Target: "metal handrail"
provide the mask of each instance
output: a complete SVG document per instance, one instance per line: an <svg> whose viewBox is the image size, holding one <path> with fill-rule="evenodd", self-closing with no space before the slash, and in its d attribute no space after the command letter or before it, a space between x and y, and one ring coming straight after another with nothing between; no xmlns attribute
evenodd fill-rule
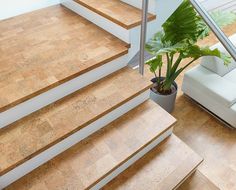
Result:
<svg viewBox="0 0 236 190"><path fill-rule="evenodd" d="M147 28L148 16L148 8L149 0L142 0L142 20L141 29L140 46L140 53L139 66L139 70L140 74L144 75L145 56L145 51L146 35Z"/></svg>
<svg viewBox="0 0 236 190"><path fill-rule="evenodd" d="M203 19L213 32L219 40L229 53L236 62L236 49L232 42L228 39L228 37L224 34L220 28L215 22L209 14L208 12L201 4L198 0L190 0L191 3L197 12L201 15Z"/></svg>

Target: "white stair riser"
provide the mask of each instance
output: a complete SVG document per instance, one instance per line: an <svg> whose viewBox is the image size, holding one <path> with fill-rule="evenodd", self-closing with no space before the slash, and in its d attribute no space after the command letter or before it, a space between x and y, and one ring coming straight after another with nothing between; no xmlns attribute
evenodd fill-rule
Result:
<svg viewBox="0 0 236 190"><path fill-rule="evenodd" d="M87 137L95 132L99 130L108 124L126 113L139 105L145 101L149 98L150 92L149 90L148 90L130 100L97 120L70 136L56 144L34 157L20 165L19 166L0 177L0 189L4 188L15 181L19 179L28 173L32 171L41 165L45 163L53 158L71 147Z"/></svg>
<svg viewBox="0 0 236 190"><path fill-rule="evenodd" d="M117 37L127 43L130 43L129 36L129 31L113 22L94 12L87 8L72 0L61 0L61 4L79 15L93 23L103 29Z"/></svg>
<svg viewBox="0 0 236 190"><path fill-rule="evenodd" d="M125 55L112 61L88 72L83 74L78 77L73 79L43 93L35 97L16 106L4 112L0 113L0 129L36 111L66 96L71 94L76 91L102 78L126 66L127 66L128 60L128 55Z"/></svg>
<svg viewBox="0 0 236 190"><path fill-rule="evenodd" d="M171 128L165 132L160 136L154 140L148 145L144 148L138 152L130 158L124 163L113 171L108 175L100 181L94 186L90 189L93 190L98 190L100 189L125 170L130 166L132 165L138 160L144 156L150 151L154 148L164 140L172 134L173 130L173 128Z"/></svg>
<svg viewBox="0 0 236 190"><path fill-rule="evenodd" d="M179 187L188 179L197 171L198 167L194 168L182 181L172 190L178 190Z"/></svg>
<svg viewBox="0 0 236 190"><path fill-rule="evenodd" d="M91 22L92 22L101 28L105 30L123 41L129 44L131 44L131 47L128 55L130 60L134 57L139 50L140 48L140 26L138 26L129 30L128 30L113 22L100 15L77 3L72 0L61 0L61 4L78 14ZM148 23L147 40L151 38L155 32L157 27L157 22L156 20Z"/></svg>

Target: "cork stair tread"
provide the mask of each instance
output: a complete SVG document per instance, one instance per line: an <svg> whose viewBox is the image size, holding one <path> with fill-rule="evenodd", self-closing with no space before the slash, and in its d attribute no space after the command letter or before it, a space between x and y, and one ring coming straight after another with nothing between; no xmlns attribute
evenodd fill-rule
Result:
<svg viewBox="0 0 236 190"><path fill-rule="evenodd" d="M92 135L40 167L30 173L6 188L8 190L12 189L17 190L34 190L39 189L50 190L75 189L80 190L85 189L89 189L102 179L113 171L147 145L157 138L166 131L170 129L175 122L175 119L160 107L150 100L148 100L143 103L129 112Z"/></svg>
<svg viewBox="0 0 236 190"><path fill-rule="evenodd" d="M150 88L151 84L149 80L139 74L137 70L126 67L80 90L73 94L68 96L61 100L50 105L18 121L4 129L0 130L0 176L28 159L60 141L65 138L85 127L91 123L142 93Z"/></svg>
<svg viewBox="0 0 236 190"><path fill-rule="evenodd" d="M87 8L92 11L108 19L126 29L130 29L141 24L141 10L125 3L119 0L98 0L100 1L94 0L73 0L76 2ZM156 16L152 14L148 14L148 19L149 21L157 19L156 18Z"/></svg>
<svg viewBox="0 0 236 190"><path fill-rule="evenodd" d="M212 183L209 179L198 170L190 176L177 190L201 190L199 189L206 190L220 190L217 186Z"/></svg>
<svg viewBox="0 0 236 190"><path fill-rule="evenodd" d="M158 146L147 154L141 159L134 164L114 179L103 188L103 190L132 190L136 189L141 190L166 190L175 189L186 177L188 175L201 163L202 159L195 153L184 143L178 138L174 134Z"/></svg>
<svg viewBox="0 0 236 190"><path fill-rule="evenodd" d="M0 21L0 87L1 91L0 96L0 113L39 94L59 85L80 75L122 56L128 53L129 45L103 30L94 24L79 16L68 9L59 5L56 5L9 19Z"/></svg>

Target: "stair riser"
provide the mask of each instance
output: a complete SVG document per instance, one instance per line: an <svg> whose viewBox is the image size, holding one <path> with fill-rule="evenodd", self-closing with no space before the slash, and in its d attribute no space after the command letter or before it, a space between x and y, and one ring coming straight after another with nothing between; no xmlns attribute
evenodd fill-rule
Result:
<svg viewBox="0 0 236 190"><path fill-rule="evenodd" d="M61 4L78 14L97 25L108 32L117 37L123 41L131 45L128 56L129 56L129 60L134 57L135 54L139 51L140 47L140 26L138 26L129 30L128 30L113 22L94 12L83 6L78 3L77 3L72 0L61 0ZM156 20L155 20L148 23L147 40L151 38L155 32L157 24Z"/></svg>
<svg viewBox="0 0 236 190"><path fill-rule="evenodd" d="M104 186L121 173L136 162L138 160L141 158L150 151L154 148L164 140L172 134L173 130L173 128L170 128L157 138L149 144L134 155L131 158L127 159L127 161L122 164L117 168L100 181L97 184L90 188L92 190L98 190L102 188Z"/></svg>
<svg viewBox="0 0 236 190"><path fill-rule="evenodd" d="M100 27L122 40L126 42L126 43L130 43L129 36L129 31L122 27L109 20L94 12L76 2L72 0L61 0L61 4L81 16Z"/></svg>
<svg viewBox="0 0 236 190"><path fill-rule="evenodd" d="M121 106L115 109L89 125L63 140L44 151L40 153L36 156L27 161L5 174L0 177L0 189L4 188L15 181L19 179L36 168L50 160L61 153L79 142L90 135L102 128L106 125L118 118L132 109L136 107L145 101L149 98L150 91L148 90L142 93L134 98L125 103Z"/></svg>
<svg viewBox="0 0 236 190"><path fill-rule="evenodd" d="M4 112L0 113L0 129L36 111L68 95L104 77L126 66L127 66L128 61L128 57L129 56L125 55L90 71L77 77L50 90L20 104L19 104L12 108Z"/></svg>
<svg viewBox="0 0 236 190"><path fill-rule="evenodd" d="M193 174L197 171L197 167L195 168L182 180L177 186L173 188L173 190L177 190L191 175L192 177L192 173Z"/></svg>

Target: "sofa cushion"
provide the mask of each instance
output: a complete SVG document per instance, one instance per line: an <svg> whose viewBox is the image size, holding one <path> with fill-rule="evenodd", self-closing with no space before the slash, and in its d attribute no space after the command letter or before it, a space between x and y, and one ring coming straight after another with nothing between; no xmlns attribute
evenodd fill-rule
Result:
<svg viewBox="0 0 236 190"><path fill-rule="evenodd" d="M232 104L231 110L236 116L236 104L234 104L233 106ZM236 120L235 116L234 119L235 120ZM236 122L235 121L235 123L236 123Z"/></svg>
<svg viewBox="0 0 236 190"><path fill-rule="evenodd" d="M233 83L220 76L200 65L198 65L189 71L185 73L184 80L184 82L188 82L189 85L193 86L200 92L205 94L213 99L221 105L229 108L230 107L234 104L236 103L236 84Z"/></svg>
<svg viewBox="0 0 236 190"><path fill-rule="evenodd" d="M223 76L231 71L236 68L236 62L232 59L231 63L228 66L224 65L224 61L221 59L217 57L213 56L204 56L201 61L201 65L215 73L221 76ZM221 43L218 43L211 47L211 49L213 49L218 48L220 51L224 53L230 55ZM236 34L232 35L234 36L229 37L230 41L236 46Z"/></svg>
<svg viewBox="0 0 236 190"><path fill-rule="evenodd" d="M229 81L235 84L236 86L236 69L233 70L227 74L222 78L224 78Z"/></svg>

